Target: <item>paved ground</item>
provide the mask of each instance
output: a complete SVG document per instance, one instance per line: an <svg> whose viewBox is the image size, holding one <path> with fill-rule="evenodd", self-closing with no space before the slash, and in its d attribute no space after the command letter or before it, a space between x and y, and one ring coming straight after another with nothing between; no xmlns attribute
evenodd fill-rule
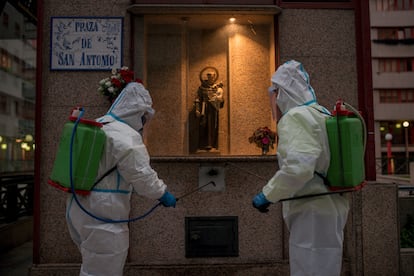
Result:
<svg viewBox="0 0 414 276"><path fill-rule="evenodd" d="M29 275L29 269L32 264L32 251L33 245L32 241L26 243L9 251L0 255L0 276L25 276Z"/></svg>

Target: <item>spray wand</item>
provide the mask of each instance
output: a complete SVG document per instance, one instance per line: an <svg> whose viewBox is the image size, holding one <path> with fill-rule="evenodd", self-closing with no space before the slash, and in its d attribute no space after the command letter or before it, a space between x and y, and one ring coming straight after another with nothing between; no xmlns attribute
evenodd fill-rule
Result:
<svg viewBox="0 0 414 276"><path fill-rule="evenodd" d="M78 113L76 113L77 118L74 124L72 131L70 142L69 168L70 180L71 191L73 195L73 198L82 211L83 211L90 216L98 220L108 223L127 223L142 219L144 218L154 211L158 207L163 203L160 202L156 204L146 212L142 215L134 218L128 219L114 220L101 217L97 216L93 214L87 210L85 208L80 202L76 194L73 177L73 168L72 164L73 160L73 148L77 127L84 113L84 109L79 107ZM196 189L185 194L177 198L176 201L177 201L194 193L211 184L216 187L215 181L211 181L201 186Z"/></svg>
<svg viewBox="0 0 414 276"><path fill-rule="evenodd" d="M194 190L187 193L177 198L176 201L178 201L183 198L196 192L201 190L203 188L211 184L212 185L215 187L216 185L214 181L212 181L208 182L208 183L201 186L196 189L194 189Z"/></svg>
<svg viewBox="0 0 414 276"><path fill-rule="evenodd" d="M329 191L325 192L310 194L303 195L280 199L278 202L281 202L295 200L314 197L330 195L335 194L340 194L352 192L360 190L366 184L365 180L362 184L356 187L350 188L341 189L333 191ZM259 175L258 175L238 166L233 163L230 162L226 164L228 164L236 168L237 168L245 173L249 174L259 179L263 180L267 180L267 179Z"/></svg>

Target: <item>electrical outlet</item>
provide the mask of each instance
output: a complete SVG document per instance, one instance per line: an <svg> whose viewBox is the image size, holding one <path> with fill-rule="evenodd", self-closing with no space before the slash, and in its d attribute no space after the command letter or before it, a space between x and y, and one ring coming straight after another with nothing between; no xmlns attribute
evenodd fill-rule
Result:
<svg viewBox="0 0 414 276"><path fill-rule="evenodd" d="M208 185L204 187L201 191L224 191L225 189L225 170L224 166L210 165L201 165L199 169L199 187L203 186L210 182L214 182L214 185Z"/></svg>

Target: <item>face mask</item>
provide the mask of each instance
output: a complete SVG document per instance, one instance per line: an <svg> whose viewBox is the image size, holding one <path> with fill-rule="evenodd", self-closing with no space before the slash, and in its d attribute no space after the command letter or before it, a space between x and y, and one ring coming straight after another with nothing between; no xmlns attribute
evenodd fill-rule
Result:
<svg viewBox="0 0 414 276"><path fill-rule="evenodd" d="M144 127L144 126L147 121L146 114L143 114L145 115L141 117L142 127Z"/></svg>
<svg viewBox="0 0 414 276"><path fill-rule="evenodd" d="M145 114L141 117L142 127L142 128L138 130L138 132L142 137L143 135L144 126L147 121L146 114Z"/></svg>
<svg viewBox="0 0 414 276"><path fill-rule="evenodd" d="M141 136L143 136L143 132L145 124L150 121L153 115L154 114L148 113L150 112L145 112L143 116L141 116L141 121L142 125L141 129L138 130L138 132L139 132Z"/></svg>
<svg viewBox="0 0 414 276"><path fill-rule="evenodd" d="M275 120L276 122L277 116L277 108L276 101L278 94L278 90L276 89L269 93L269 98L272 114L273 120Z"/></svg>

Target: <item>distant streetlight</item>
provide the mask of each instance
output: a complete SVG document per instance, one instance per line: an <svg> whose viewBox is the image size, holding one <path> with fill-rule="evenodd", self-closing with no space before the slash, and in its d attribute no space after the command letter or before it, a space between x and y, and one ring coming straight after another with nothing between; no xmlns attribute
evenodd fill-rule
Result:
<svg viewBox="0 0 414 276"><path fill-rule="evenodd" d="M385 133L385 139L387 142L387 171L389 175L392 174L393 174L393 170L391 146L392 145L391 142L393 137L391 133L387 133L386 135Z"/></svg>
<svg viewBox="0 0 414 276"><path fill-rule="evenodd" d="M402 124L404 128L405 136L405 148L406 163L407 174L409 171L409 159L408 142L408 128L410 124L408 121L404 121Z"/></svg>
<svg viewBox="0 0 414 276"><path fill-rule="evenodd" d="M28 134L26 135L24 140L27 142L32 142L33 140L33 136L30 134Z"/></svg>

